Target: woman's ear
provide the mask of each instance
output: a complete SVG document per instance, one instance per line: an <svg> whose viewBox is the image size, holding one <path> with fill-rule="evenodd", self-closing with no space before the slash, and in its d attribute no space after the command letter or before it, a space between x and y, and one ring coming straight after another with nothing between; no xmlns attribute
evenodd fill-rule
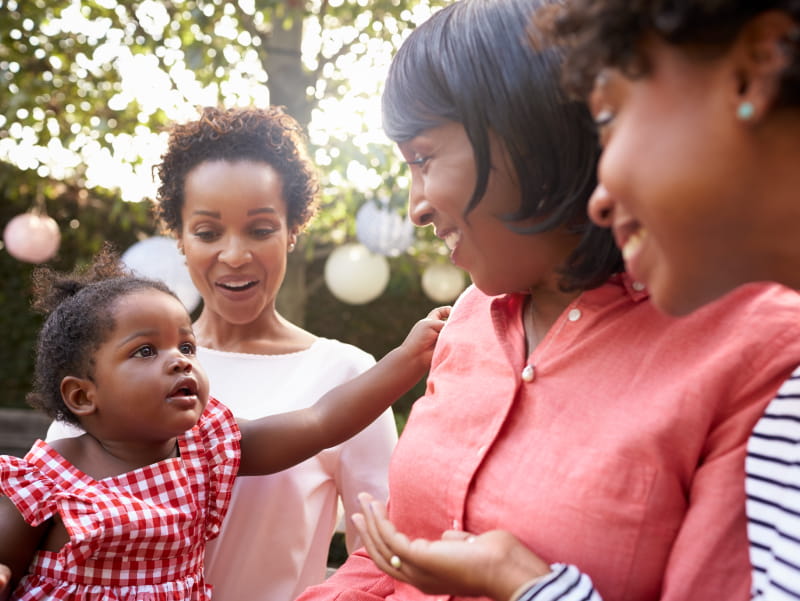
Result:
<svg viewBox="0 0 800 601"><path fill-rule="evenodd" d="M794 58L794 53L789 46L790 40L797 38L798 26L788 13L780 11L767 11L755 17L745 24L735 44L736 48L740 81L739 104L737 108L739 118L744 121L756 121L768 113L778 93L782 73Z"/></svg>
<svg viewBox="0 0 800 601"><path fill-rule="evenodd" d="M62 379L60 388L63 401L67 407L74 415L82 417L93 413L96 409L94 402L94 385L89 379L72 376L67 376Z"/></svg>

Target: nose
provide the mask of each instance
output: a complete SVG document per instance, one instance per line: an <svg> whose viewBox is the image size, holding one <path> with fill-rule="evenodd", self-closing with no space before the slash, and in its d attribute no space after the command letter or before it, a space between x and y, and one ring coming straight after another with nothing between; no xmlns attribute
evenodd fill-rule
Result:
<svg viewBox="0 0 800 601"><path fill-rule="evenodd" d="M432 223L435 211L425 197L423 187L421 182L417 181L417 178L412 177L411 187L409 193L409 219L417 226L425 226Z"/></svg>
<svg viewBox="0 0 800 601"><path fill-rule="evenodd" d="M614 200L603 185L599 182L588 202L588 213L591 220L598 225L602 227L609 227L612 225L614 209Z"/></svg>
<svg viewBox="0 0 800 601"><path fill-rule="evenodd" d="M169 373L190 373L193 367L191 361L182 353L176 351L167 363L167 369Z"/></svg>
<svg viewBox="0 0 800 601"><path fill-rule="evenodd" d="M231 236L224 240L224 245L218 256L220 261L234 268L240 267L246 264L252 260L252 255L246 241L239 236Z"/></svg>

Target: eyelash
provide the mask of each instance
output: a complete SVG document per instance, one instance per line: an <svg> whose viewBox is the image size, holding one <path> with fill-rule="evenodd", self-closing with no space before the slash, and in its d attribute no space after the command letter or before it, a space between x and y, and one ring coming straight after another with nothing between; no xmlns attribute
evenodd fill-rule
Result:
<svg viewBox="0 0 800 601"><path fill-rule="evenodd" d="M135 350L133 354L134 357L148 358L155 355L155 351L151 345L143 345ZM150 354L146 355L142 354L146 349Z"/></svg>
<svg viewBox="0 0 800 601"><path fill-rule="evenodd" d="M615 116L613 112L609 109L602 109L595 118L595 123L597 127L601 129L609 125L613 120Z"/></svg>
<svg viewBox="0 0 800 601"><path fill-rule="evenodd" d="M199 231L194 234L195 237L202 241L207 242L213 241L217 236L215 232L209 231Z"/></svg>
<svg viewBox="0 0 800 601"><path fill-rule="evenodd" d="M268 237L279 229L274 227L256 227L251 230L251 234L260 239ZM194 233L195 237L204 242L213 242L219 237L219 233L209 230L204 230Z"/></svg>
<svg viewBox="0 0 800 601"><path fill-rule="evenodd" d="M148 358L155 356L157 354L152 345L144 345L134 350L133 356L137 357ZM196 348L194 344L189 342L180 343L179 347L184 355L195 355L196 351ZM150 354L146 355L141 354L146 348Z"/></svg>
<svg viewBox="0 0 800 601"><path fill-rule="evenodd" d="M410 161L406 161L406 163L410 166L423 166L430 158L431 157L423 156L419 156Z"/></svg>

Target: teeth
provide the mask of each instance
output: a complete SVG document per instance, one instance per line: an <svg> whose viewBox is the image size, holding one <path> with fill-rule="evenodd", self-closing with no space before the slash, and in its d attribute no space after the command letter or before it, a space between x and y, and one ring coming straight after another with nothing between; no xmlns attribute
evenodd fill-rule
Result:
<svg viewBox="0 0 800 601"><path fill-rule="evenodd" d="M623 258L626 261L633 257L639 250L644 240L647 236L647 231L642 228L629 237L624 246L621 250Z"/></svg>
<svg viewBox="0 0 800 601"><path fill-rule="evenodd" d="M444 241L449 250L454 250L458 244L460 237L460 232L455 231L448 234L444 239Z"/></svg>
<svg viewBox="0 0 800 601"><path fill-rule="evenodd" d="M237 283L230 283L222 284L223 287L233 290L238 290L243 289L251 285L253 283L248 281L249 282Z"/></svg>

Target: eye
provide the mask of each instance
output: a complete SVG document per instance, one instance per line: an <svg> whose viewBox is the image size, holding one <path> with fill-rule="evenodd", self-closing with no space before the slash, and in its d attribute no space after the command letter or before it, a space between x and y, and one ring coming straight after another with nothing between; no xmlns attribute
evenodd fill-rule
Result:
<svg viewBox="0 0 800 601"><path fill-rule="evenodd" d="M278 228L276 228L270 225L259 225L259 226L252 228L251 232L254 237L259 239L268 237L276 232Z"/></svg>
<svg viewBox="0 0 800 601"><path fill-rule="evenodd" d="M220 235L214 230L207 230L206 229L202 230L194 231L193 236L204 242L211 242L217 239Z"/></svg>
<svg viewBox="0 0 800 601"><path fill-rule="evenodd" d="M596 114L594 120L597 127L601 130L611 124L615 117L615 113L609 108L603 108Z"/></svg>
<svg viewBox="0 0 800 601"><path fill-rule="evenodd" d="M188 355L195 355L196 348L194 344L190 342L180 343L179 349L183 354Z"/></svg>
<svg viewBox="0 0 800 601"><path fill-rule="evenodd" d="M156 355L156 352L153 346L149 345L143 345L135 350L132 355L133 357L148 358Z"/></svg>
<svg viewBox="0 0 800 601"><path fill-rule="evenodd" d="M429 161L431 157L427 156L416 155L413 159L405 162L410 166L423 166Z"/></svg>

